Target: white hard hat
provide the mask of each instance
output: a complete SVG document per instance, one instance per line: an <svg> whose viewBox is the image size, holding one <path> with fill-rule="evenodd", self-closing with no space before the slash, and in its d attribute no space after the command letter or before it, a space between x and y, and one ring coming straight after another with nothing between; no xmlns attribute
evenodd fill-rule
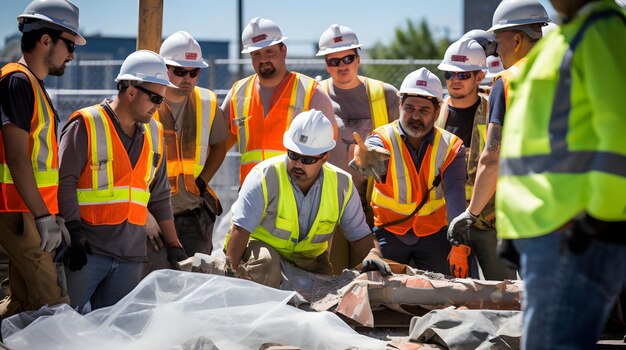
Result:
<svg viewBox="0 0 626 350"><path fill-rule="evenodd" d="M161 46L159 54L164 58L166 64L179 67L183 67L204 68L209 67L207 63L203 61L201 48L198 42L188 33L184 31L178 31L164 40Z"/></svg>
<svg viewBox="0 0 626 350"><path fill-rule="evenodd" d="M488 31L493 32L509 28L534 24L540 24L544 25L550 21L547 11L538 0L503 0L495 10L492 21L493 25Z"/></svg>
<svg viewBox="0 0 626 350"><path fill-rule="evenodd" d="M445 53L443 61L438 65L438 69L443 71L460 72L464 72L481 70L486 68L486 60L485 53L481 45L476 40L469 38L461 38L449 46Z"/></svg>
<svg viewBox="0 0 626 350"><path fill-rule="evenodd" d="M616 4L621 7L621 8L626 9L626 1L622 0L615 0Z"/></svg>
<svg viewBox="0 0 626 350"><path fill-rule="evenodd" d="M173 87L177 87L169 81L166 65L162 57L153 51L145 50L139 50L130 54L122 63L119 74L115 80L116 82L125 81L148 82Z"/></svg>
<svg viewBox="0 0 626 350"><path fill-rule="evenodd" d="M487 72L484 78L480 85L491 85L494 77L500 72L504 70L502 62L500 58L495 56L490 56L486 58Z"/></svg>
<svg viewBox="0 0 626 350"><path fill-rule="evenodd" d="M288 38L283 36L282 32L276 23L268 19L260 17L255 17L247 24L242 33L242 39L243 49L240 53L248 53L273 45L283 42L283 41Z"/></svg>
<svg viewBox="0 0 626 350"><path fill-rule="evenodd" d="M18 27L21 32L27 32L43 28L49 28L68 31L75 35L75 45L86 45L86 40L78 33L79 23L79 8L67 0L34 0L25 8L24 12L17 17L19 23ZM26 19L34 19L39 21L32 22Z"/></svg>
<svg viewBox="0 0 626 350"><path fill-rule="evenodd" d="M440 79L434 74L425 68L421 68L408 74L404 79L398 92L398 96L402 97L405 94L432 97L436 98L441 102L443 95L443 91Z"/></svg>
<svg viewBox="0 0 626 350"><path fill-rule="evenodd" d="M323 56L332 53L347 50L359 48L362 46L359 42L358 37L352 29L346 26L337 24L331 24L322 34L318 42L319 50L315 56Z"/></svg>
<svg viewBox="0 0 626 350"><path fill-rule="evenodd" d="M462 36L462 38L470 38L476 40L480 44L484 51L486 56L498 56L497 51L497 41L494 33L485 31L480 29L475 29L469 31Z"/></svg>
<svg viewBox="0 0 626 350"><path fill-rule="evenodd" d="M542 34L544 37L550 32L555 29L559 27L557 24L551 22L544 26L542 28Z"/></svg>
<svg viewBox="0 0 626 350"><path fill-rule="evenodd" d="M304 155L318 155L331 150L335 147L336 143L334 139L334 129L332 124L321 111L313 109L301 113L296 116L291 123L288 130L284 133L283 144L288 150Z"/></svg>

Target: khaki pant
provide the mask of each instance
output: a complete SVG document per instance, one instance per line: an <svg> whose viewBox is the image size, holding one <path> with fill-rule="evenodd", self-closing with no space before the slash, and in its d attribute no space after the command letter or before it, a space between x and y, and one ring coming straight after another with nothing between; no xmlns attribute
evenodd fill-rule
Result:
<svg viewBox="0 0 626 350"><path fill-rule="evenodd" d="M277 251L268 244L257 240L251 239L242 257L242 262L237 269L236 273L237 277L251 280L261 284L275 288L279 288L281 283L281 268L280 263L281 257ZM333 274L333 268L329 259L329 252L327 251L315 259L295 258L293 262L295 265L307 271L314 273L329 275Z"/></svg>
<svg viewBox="0 0 626 350"><path fill-rule="evenodd" d="M53 257L54 251L49 253L40 250L40 236L36 228L33 216L29 213L6 213L0 213L0 242L9 257L9 279L11 294L0 303L0 317L4 318L23 311L36 310L45 304L52 305L70 302L59 286L57 279L57 272Z"/></svg>

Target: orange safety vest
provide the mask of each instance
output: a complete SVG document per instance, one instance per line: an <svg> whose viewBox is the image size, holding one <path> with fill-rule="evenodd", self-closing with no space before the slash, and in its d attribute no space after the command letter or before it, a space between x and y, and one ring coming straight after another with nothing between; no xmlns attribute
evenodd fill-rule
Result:
<svg viewBox="0 0 626 350"><path fill-rule="evenodd" d="M445 170L457 155L462 144L462 140L448 131L434 127L433 144L429 144L418 172L409 151L400 134L398 120L374 130L381 139L385 148L390 151L386 179L386 183L375 183L371 202L374 215L374 222L376 226L404 218L413 212L433 183L437 175L444 175ZM412 228L416 236L426 236L437 232L443 227L447 225L446 203L443 195L443 184L439 183L437 187L428 193L428 199L422 207L413 218L392 226L384 228L394 234L403 235Z"/></svg>
<svg viewBox="0 0 626 350"><path fill-rule="evenodd" d="M54 110L38 80L28 68L18 63L10 63L1 68L0 79L15 72L23 72L28 78L34 93L34 105L28 144L33 172L39 192L50 213L58 214L58 203L57 199L58 185L58 151ZM0 212L29 212L28 208L18 193L6 161L4 142L0 133L0 199Z"/></svg>
<svg viewBox="0 0 626 350"><path fill-rule="evenodd" d="M232 88L230 106L231 132L237 135L237 143L238 149L241 154L240 185L255 165L264 160L287 152L283 145L283 134L288 128L293 118L302 112L310 109L310 103L318 85L315 80L299 73L289 72L290 77L282 92L265 117L262 103L257 87L257 75L255 74L236 82Z"/></svg>
<svg viewBox="0 0 626 350"><path fill-rule="evenodd" d="M147 207L150 197L149 187L162 160L163 148L163 129L161 124L153 119L148 123L144 124L144 140L140 157L133 169L128 155L117 133L112 120L103 107L98 104L75 112L70 119L82 117L85 124L88 139L87 154L87 160L79 178L77 186L77 194L81 219L92 225L112 225L119 224L126 220L133 225L146 225Z"/></svg>
<svg viewBox="0 0 626 350"><path fill-rule="evenodd" d="M186 107L185 116L181 130L176 131L176 123L167 104L163 103L161 109L154 114L153 118L163 124L165 140L168 178L173 196L179 192L178 186L179 176L183 175L185 191L200 195L195 180L204 168L206 161L210 135L214 119L217 102L217 97L215 93L206 89L195 87L189 96Z"/></svg>
<svg viewBox="0 0 626 350"><path fill-rule="evenodd" d="M509 98L508 97L508 90L510 85L510 81L519 75L523 67L527 61L527 57L524 57L519 60L512 66L505 70L498 73L493 79L493 83L495 83L497 79L502 79L504 89L505 97L505 105L509 106L508 105Z"/></svg>

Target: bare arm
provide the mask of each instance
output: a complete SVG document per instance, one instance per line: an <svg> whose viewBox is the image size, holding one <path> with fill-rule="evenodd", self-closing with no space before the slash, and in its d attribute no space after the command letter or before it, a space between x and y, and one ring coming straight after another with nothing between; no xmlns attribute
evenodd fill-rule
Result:
<svg viewBox="0 0 626 350"><path fill-rule="evenodd" d="M182 247L177 235L173 219L169 219L158 222L160 230L164 238L166 248L167 247Z"/></svg>
<svg viewBox="0 0 626 350"><path fill-rule="evenodd" d="M499 169L499 159L502 131L502 126L491 122L489 125L485 148L480 156L473 193L470 204L468 208L471 214L478 216L495 193Z"/></svg>
<svg viewBox="0 0 626 350"><path fill-rule="evenodd" d="M370 234L356 241L350 242L351 249L354 253L356 257L357 261L361 261L366 258L369 253L372 249L376 249L380 256L382 256L382 252L381 252L379 244L377 240L373 234Z"/></svg>
<svg viewBox="0 0 626 350"><path fill-rule="evenodd" d="M236 225L232 225L231 229L229 233L230 237L229 237L226 255L230 262L233 270L236 270L241 262L244 253L247 246L250 235L250 232Z"/></svg>
<svg viewBox="0 0 626 350"><path fill-rule="evenodd" d="M50 214L49 211L38 190L28 149L29 135L26 131L12 124L7 124L1 128L2 137L4 141L6 161L16 188L22 199L34 217L40 217Z"/></svg>

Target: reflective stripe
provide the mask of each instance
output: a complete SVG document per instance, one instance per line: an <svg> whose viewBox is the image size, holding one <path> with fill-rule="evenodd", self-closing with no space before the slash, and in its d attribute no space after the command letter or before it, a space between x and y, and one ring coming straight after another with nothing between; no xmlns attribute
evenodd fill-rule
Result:
<svg viewBox="0 0 626 350"><path fill-rule="evenodd" d="M104 120L98 106L93 106L82 109L79 113L83 115L86 127L90 129L90 134L94 135L95 139L91 138L91 155L92 163L90 167L92 171L92 188L99 191L106 190L111 191L113 188L113 181L108 180L113 178L112 161L112 145L107 141L111 136L108 123Z"/></svg>
<svg viewBox="0 0 626 350"><path fill-rule="evenodd" d="M207 156L207 152L209 145L209 139L212 126L214 120L217 101L217 98L214 93L209 90L196 87L194 90L195 94L196 104L196 155L195 157L197 165L194 169L194 177L197 177L202 170L206 162ZM203 106L200 108L197 106Z"/></svg>
<svg viewBox="0 0 626 350"><path fill-rule="evenodd" d="M411 198L410 189L410 178L408 178L408 171L406 171L406 165L402 158L402 149L401 142L403 142L399 134L394 131L394 124L387 124L384 128L387 134L390 139L393 150L390 160L391 164L391 177L395 180L394 185L394 197L399 205L409 204L408 198Z"/></svg>
<svg viewBox="0 0 626 350"><path fill-rule="evenodd" d="M249 151L241 155L241 164L259 163L265 159L268 159L280 155L287 153L283 150L252 150L254 151Z"/></svg>
<svg viewBox="0 0 626 350"><path fill-rule="evenodd" d="M160 155L163 153L161 147L163 147L159 141L160 131L162 125L158 123L152 118L149 123L144 123L144 128L147 135L147 139L149 147L149 151L147 172L145 179L147 185L146 192L149 192L149 186L154 178L157 168L160 163L162 159L159 159L159 161L156 165L154 161L155 149L155 145L157 145L156 153Z"/></svg>
<svg viewBox="0 0 626 350"><path fill-rule="evenodd" d="M234 113L235 113L233 122L235 126L239 126L238 131L238 149L241 154L245 154L246 150L247 141L249 137L248 132L248 120L250 117L249 112L251 101L250 95L255 84L256 75L252 75L237 82L234 88L234 92L231 99L231 103ZM241 88L245 85L245 89Z"/></svg>
<svg viewBox="0 0 626 350"><path fill-rule="evenodd" d="M141 189L136 188L132 188L125 186L120 187L116 187L111 191L96 191L89 189L77 189L77 197L80 205L96 205L104 203L108 204L130 202L144 206L148 205L150 194Z"/></svg>
<svg viewBox="0 0 626 350"><path fill-rule="evenodd" d="M38 187L43 187L55 185L58 183L58 169L47 171L39 171L34 173L35 179ZM14 183L11 175L10 170L7 164L0 164L0 183L10 184Z"/></svg>
<svg viewBox="0 0 626 350"><path fill-rule="evenodd" d="M522 176L537 173L585 173L591 171L603 172L619 176L626 177L626 155L612 152L590 151L569 151L567 141L567 134L569 130L569 118L571 107L571 90L572 78L571 65L575 51L588 27L598 20L617 15L626 23L626 18L619 12L612 10L606 10L592 15L588 18L570 43L563 56L559 70L559 78L554 96L549 125L549 132L550 154L521 156L516 158L502 157L500 173L505 176Z"/></svg>
<svg viewBox="0 0 626 350"><path fill-rule="evenodd" d="M263 216L269 216L275 218L278 214L278 196L268 202L268 198L270 198L270 194L278 193L279 189L279 181L276 166L267 166L264 170L262 185L263 187L264 196L266 203L265 212ZM262 220L260 225L264 228L276 238L284 240L288 240L291 236L291 232L276 227L276 220Z"/></svg>
<svg viewBox="0 0 626 350"><path fill-rule="evenodd" d="M365 78L366 85L366 89L368 94L368 98L370 103L370 110L372 122L372 129L375 129L388 123L389 123L388 113L386 101L384 91L384 83L378 80L367 78Z"/></svg>

